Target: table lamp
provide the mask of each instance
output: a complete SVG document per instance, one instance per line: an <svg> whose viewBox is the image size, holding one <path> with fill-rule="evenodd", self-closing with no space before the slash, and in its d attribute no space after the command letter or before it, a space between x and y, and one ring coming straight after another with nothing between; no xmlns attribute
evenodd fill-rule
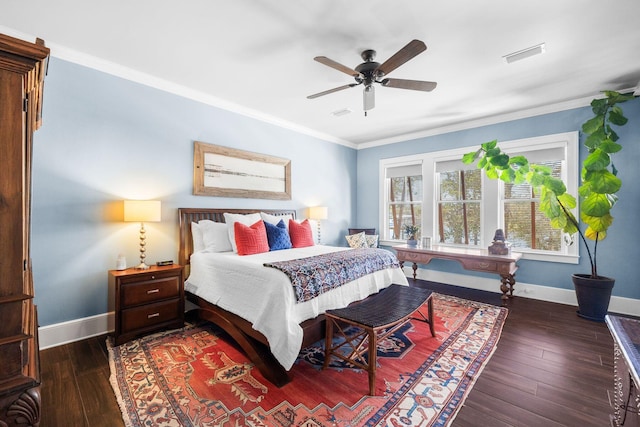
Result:
<svg viewBox="0 0 640 427"><path fill-rule="evenodd" d="M147 269L150 267L145 263L146 253L146 233L144 227L144 222L159 222L161 219L161 201L146 200L142 201L126 200L124 202L124 222L140 222L140 264L135 268L140 269Z"/></svg>
<svg viewBox="0 0 640 427"><path fill-rule="evenodd" d="M321 228L320 221L328 218L328 207L315 206L317 207L309 207L309 218L317 221L317 225L318 243L319 245L321 242Z"/></svg>

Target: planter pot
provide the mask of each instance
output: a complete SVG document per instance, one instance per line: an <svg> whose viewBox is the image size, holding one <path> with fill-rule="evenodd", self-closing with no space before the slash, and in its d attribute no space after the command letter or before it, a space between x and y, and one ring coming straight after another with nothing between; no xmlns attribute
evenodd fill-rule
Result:
<svg viewBox="0 0 640 427"><path fill-rule="evenodd" d="M612 289L616 279L601 276L594 278L587 274L574 274L572 277L576 294L579 309L577 312L578 316L594 321L603 322L608 309Z"/></svg>
<svg viewBox="0 0 640 427"><path fill-rule="evenodd" d="M417 246L417 240L413 239L408 239L407 242L407 246Z"/></svg>

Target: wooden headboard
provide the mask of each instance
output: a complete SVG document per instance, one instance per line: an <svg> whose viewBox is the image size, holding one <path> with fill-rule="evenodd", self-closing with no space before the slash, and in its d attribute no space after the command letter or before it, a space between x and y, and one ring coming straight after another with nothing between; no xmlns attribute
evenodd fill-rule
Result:
<svg viewBox="0 0 640 427"><path fill-rule="evenodd" d="M189 274L190 256L193 251L193 243L191 233L191 223L203 220L210 220L216 222L225 222L224 213L242 214L246 214L263 212L278 216L284 216L288 215L296 218L296 210L290 210L252 209L224 209L202 208L179 208L179 249L178 260L179 264L185 267L184 275L185 279Z"/></svg>

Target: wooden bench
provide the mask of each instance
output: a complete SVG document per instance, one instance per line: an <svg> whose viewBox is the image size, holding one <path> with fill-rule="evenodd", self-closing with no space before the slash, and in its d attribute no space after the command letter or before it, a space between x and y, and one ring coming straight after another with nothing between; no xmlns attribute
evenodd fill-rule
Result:
<svg viewBox="0 0 640 427"><path fill-rule="evenodd" d="M325 357L323 369L328 367L332 355L369 372L369 395L374 395L376 370L377 348L377 343L392 334L411 320L414 313L420 314L420 318L413 318L429 324L431 335L435 337L435 333L433 321L432 291L422 288L398 285L393 284L387 288L357 304L341 309L329 310L325 312L326 322ZM361 329L360 333L350 337L345 332L349 326L355 326ZM344 341L333 346L333 336L334 326ZM426 301L428 314L426 318L419 310ZM342 353L338 350L348 345L347 351ZM364 354L369 354L367 359Z"/></svg>

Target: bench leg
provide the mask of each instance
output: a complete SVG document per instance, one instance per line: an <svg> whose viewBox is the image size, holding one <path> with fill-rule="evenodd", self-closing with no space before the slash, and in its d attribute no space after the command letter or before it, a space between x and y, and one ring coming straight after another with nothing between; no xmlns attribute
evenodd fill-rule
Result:
<svg viewBox="0 0 640 427"><path fill-rule="evenodd" d="M436 336L434 325L433 306L433 298L429 297L427 305L428 305L428 314L430 330L432 337Z"/></svg>
<svg viewBox="0 0 640 427"><path fill-rule="evenodd" d="M333 327L333 320L327 317L325 320L326 329L325 327L325 358L323 366L323 369L326 369L329 365L330 360L332 353L332 349Z"/></svg>
<svg viewBox="0 0 640 427"><path fill-rule="evenodd" d="M368 366L369 388L369 396L375 396L375 380L376 376L377 356L377 332L373 329L368 329L369 340L368 351Z"/></svg>
<svg viewBox="0 0 640 427"><path fill-rule="evenodd" d="M433 338L436 336L434 323L433 310L433 305L432 300L430 297L427 302L427 318L419 309L414 312L419 314L421 318L415 317L411 317L411 320L416 320L424 322L429 324L430 332Z"/></svg>

